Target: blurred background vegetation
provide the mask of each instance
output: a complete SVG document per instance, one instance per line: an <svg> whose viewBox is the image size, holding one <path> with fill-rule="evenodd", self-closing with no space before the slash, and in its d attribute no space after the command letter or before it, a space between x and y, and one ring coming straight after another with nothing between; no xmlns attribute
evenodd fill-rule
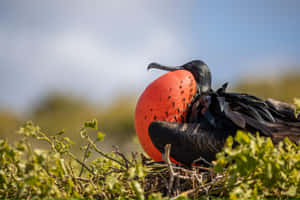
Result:
<svg viewBox="0 0 300 200"><path fill-rule="evenodd" d="M108 105L94 105L87 100L79 97L54 92L44 97L31 109L31 111L25 114L16 113L6 110L0 110L0 138L7 138L11 143L19 136L16 132L21 124L28 120L32 120L34 123L39 125L46 134L53 135L63 130L64 130L66 136L70 137L75 142L74 149L78 149L81 144L81 139L79 131L85 121L93 119L98 119L100 130L106 134L102 147L107 151L111 151L113 146L116 145L124 152L139 151L140 147L135 138L134 121L134 113L136 98L122 96L117 98ZM95 134L96 137L96 133L90 133L91 135Z"/></svg>
<svg viewBox="0 0 300 200"><path fill-rule="evenodd" d="M12 143L18 136L16 131L21 124L27 120L31 120L38 125L48 134L52 135L64 129L66 136L71 138L76 143L74 149L78 148L81 142L79 133L80 127L85 121L96 118L99 123L100 130L104 132L106 136L102 147L107 151L111 151L113 145L119 146L121 151L126 152L137 151L141 150L136 138L134 126L134 115L135 105L138 98L136 95L128 96L120 96L107 105L102 104L96 105L83 98L61 93L52 92L48 95L41 98L39 102L33 106L31 110L25 114L17 113L7 110L2 109L0 112L0 126L1 138L6 138ZM270 97L292 103L294 97L300 97L300 72L296 70L284 73L279 76L273 77L266 76L264 79L252 77L245 78L231 86L231 91L250 93L265 99Z"/></svg>
<svg viewBox="0 0 300 200"><path fill-rule="evenodd" d="M249 77L243 80L238 81L236 85L232 89L239 92L249 93L254 94L264 99L273 98L290 103L293 103L293 99L296 97L300 97L300 70L296 70L294 71L290 71L284 72L280 75L272 76L268 76L267 74L262 78L253 78Z"/></svg>

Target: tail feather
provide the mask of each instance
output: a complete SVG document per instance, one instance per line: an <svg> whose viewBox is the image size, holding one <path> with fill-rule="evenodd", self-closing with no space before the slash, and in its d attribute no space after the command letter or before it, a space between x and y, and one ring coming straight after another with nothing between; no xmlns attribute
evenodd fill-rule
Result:
<svg viewBox="0 0 300 200"><path fill-rule="evenodd" d="M246 122L246 131L254 132L258 131L265 136L271 137L274 143L277 143L287 137L295 143L299 144L300 138L300 119L295 116L295 107L287 103L272 99L269 99L265 101L254 96L245 94L233 93L227 93L223 92L225 93L218 94L225 97L225 101L229 102L231 109L240 113L244 118Z"/></svg>
<svg viewBox="0 0 300 200"><path fill-rule="evenodd" d="M300 122L285 122L281 123L267 123L266 125L272 129L272 139L274 143L277 143L282 140L286 137L290 139L293 142L297 144L300 144Z"/></svg>

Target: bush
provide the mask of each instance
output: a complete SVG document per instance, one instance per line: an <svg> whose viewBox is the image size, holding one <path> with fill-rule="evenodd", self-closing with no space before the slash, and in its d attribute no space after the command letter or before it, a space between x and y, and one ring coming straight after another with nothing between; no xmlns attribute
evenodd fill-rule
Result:
<svg viewBox="0 0 300 200"><path fill-rule="evenodd" d="M127 160L122 153L118 153L105 154L96 146L96 142L103 140L104 134L99 132L96 140L92 140L87 133L88 129L97 129L97 121L94 120L90 122L86 122L80 133L82 138L86 140L87 145L81 149L86 153L82 160L74 156L70 149L73 143L69 138L63 136L64 132L60 132L53 136L49 137L31 122L27 122L20 128L19 133L26 137L11 146L4 140L0 140L0 198L15 198L19 199L24 198L120 198L143 198L143 188L141 184L145 175L141 162L137 159ZM50 151L36 149L32 149L28 141L30 137L48 143L51 149ZM88 164L85 164L91 153L92 150L102 155Z"/></svg>
<svg viewBox="0 0 300 200"><path fill-rule="evenodd" d="M270 138L259 137L259 133L255 136L238 131L234 139L231 137L227 138L225 149L217 155L217 162L215 169L217 172L225 174L225 187L230 198L300 198L300 145L293 144L287 137L276 146L275 147ZM300 100L295 98L294 102L296 106L295 115L298 116L300 109ZM233 146L234 141L238 143L238 146Z"/></svg>
<svg viewBox="0 0 300 200"><path fill-rule="evenodd" d="M265 138L258 135L255 137L252 135L238 131L234 139L230 136L227 140L226 146L223 151L217 155L218 160L214 170L220 173L224 173L225 183L224 187L228 193L230 198L256 198L300 198L300 147L290 141L286 138L276 146L274 146L270 138ZM239 145L234 147L232 145L235 140Z"/></svg>
<svg viewBox="0 0 300 200"><path fill-rule="evenodd" d="M0 140L0 199L11 198L17 199L26 198L38 199L43 198L76 198L93 199L98 198L115 199L136 198L134 199L153 198L263 198L300 198L300 147L286 139L275 146L269 138L260 137L258 133L256 136L239 131L234 138L229 136L223 151L217 155L217 159L212 167L195 166L188 168L181 166L173 166L153 162L142 154L133 153L130 158L125 156L117 149L111 153L104 153L97 143L102 141L105 135L97 129L97 121L93 120L85 123L80 130L80 135L85 143L81 148L84 154L83 158L78 158L71 152L70 148L73 144L72 140L65 136L62 130L55 135L49 136L31 122L25 123L18 131L24 137L13 145L9 145L6 140ZM33 149L30 142L32 138L49 146L48 150ZM98 154L97 159L91 160L91 154ZM299 100L295 100L296 104L300 109ZM96 134L96 137L91 137L89 133Z"/></svg>

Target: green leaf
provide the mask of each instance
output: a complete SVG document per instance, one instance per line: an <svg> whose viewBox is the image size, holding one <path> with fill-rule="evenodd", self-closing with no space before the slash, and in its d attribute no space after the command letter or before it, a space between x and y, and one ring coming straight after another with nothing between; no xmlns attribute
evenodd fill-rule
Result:
<svg viewBox="0 0 300 200"><path fill-rule="evenodd" d="M132 182L131 180L131 185L136 195L136 198L139 199L144 199L144 194L143 189L139 182L133 180Z"/></svg>
<svg viewBox="0 0 300 200"><path fill-rule="evenodd" d="M226 147L230 147L231 148L233 144L233 140L232 136L229 136L226 140Z"/></svg>
<svg viewBox="0 0 300 200"><path fill-rule="evenodd" d="M245 132L241 131L237 131L237 133L235 137L235 140L241 144L248 144L250 143L250 139L249 137Z"/></svg>
<svg viewBox="0 0 300 200"><path fill-rule="evenodd" d="M272 167L271 163L267 163L267 177L270 179L272 179L273 175L272 177Z"/></svg>
<svg viewBox="0 0 300 200"><path fill-rule="evenodd" d="M30 177L25 178L24 182L29 185L33 185L37 183L38 180L37 177L33 176L28 176Z"/></svg>
<svg viewBox="0 0 300 200"><path fill-rule="evenodd" d="M64 140L70 144L72 145L75 144L69 137L64 137Z"/></svg>
<svg viewBox="0 0 300 200"><path fill-rule="evenodd" d="M110 176L112 175L106 177L105 182L110 190L112 190L115 185L118 181L118 178L114 176Z"/></svg>
<svg viewBox="0 0 300 200"><path fill-rule="evenodd" d="M290 197L294 197L297 193L297 187L293 185L294 186L289 187L289 189L285 192L283 193L286 195Z"/></svg>
<svg viewBox="0 0 300 200"><path fill-rule="evenodd" d="M86 127L84 128L91 128L97 130L98 128L97 121L98 120L94 119L93 120L85 122L84 126Z"/></svg>
<svg viewBox="0 0 300 200"><path fill-rule="evenodd" d="M294 98L294 103L299 109L300 107L300 99L296 98Z"/></svg>
<svg viewBox="0 0 300 200"><path fill-rule="evenodd" d="M102 141L104 139L105 135L105 134L99 131L97 133L97 141Z"/></svg>
<svg viewBox="0 0 300 200"><path fill-rule="evenodd" d="M56 135L61 135L65 133L65 130L64 129L56 133Z"/></svg>
<svg viewBox="0 0 300 200"><path fill-rule="evenodd" d="M6 175L4 171L5 170L0 170L0 185L3 185L8 183Z"/></svg>

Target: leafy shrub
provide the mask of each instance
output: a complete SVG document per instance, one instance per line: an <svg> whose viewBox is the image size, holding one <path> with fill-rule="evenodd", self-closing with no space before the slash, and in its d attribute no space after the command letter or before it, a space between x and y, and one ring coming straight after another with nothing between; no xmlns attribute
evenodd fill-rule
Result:
<svg viewBox="0 0 300 200"><path fill-rule="evenodd" d="M253 135L244 133L240 131L236 134L235 138L229 137L224 151L217 155L218 159L215 168L216 172L225 173L225 188L231 198L300 198L300 147L290 141L286 138L276 146L274 146L270 138L265 138L258 135L255 138ZM238 146L233 146L234 141L238 143Z"/></svg>
<svg viewBox="0 0 300 200"><path fill-rule="evenodd" d="M255 136L238 131L234 139L231 137L227 138L225 149L217 155L217 162L215 168L217 172L225 174L225 188L228 193L230 198L300 198L300 145L293 144L287 137L275 147L270 138L259 137L259 133ZM296 111L296 116L300 110L300 99L295 99ZM234 142L238 142L238 146L233 146Z"/></svg>
<svg viewBox="0 0 300 200"><path fill-rule="evenodd" d="M181 166L169 166L165 164L156 163L141 154L133 153L130 158L125 156L117 149L110 153L104 153L97 143L102 141L105 135L98 130L97 120L93 120L85 123L80 130L80 135L85 144L80 148L83 152L83 158L76 157L70 149L74 142L64 135L63 130L52 136L49 136L31 122L26 123L17 131L24 137L10 146L6 140L0 140L0 198L32 198L36 199L45 198L88 198L123 199L133 198L137 199L150 198L243 198L300 198L300 147L286 139L275 146L269 138L260 137L258 133L256 136L239 131L234 138L229 136L223 151L217 155L217 159L212 167L195 166L188 168ZM32 138L49 146L48 150L33 149L30 142ZM300 104L299 100L295 100L299 112ZM92 154L97 154L96 159L91 160ZM91 133L97 136L91 137Z"/></svg>
<svg viewBox="0 0 300 200"><path fill-rule="evenodd" d="M103 140L104 134L99 132L95 142L87 134L88 129L97 129L97 121L86 122L80 132L81 136L87 141L87 145L82 148L85 153L85 157L81 160L74 156L70 149L73 143L69 138L63 136L64 132L60 132L53 136L49 137L31 122L27 122L20 128L19 133L26 137L12 145L8 145L6 140L0 140L0 198L66 198L143 198L143 191L141 183L145 175L141 162L136 159L129 161L122 155L104 153L96 146L96 142ZM46 150L32 149L28 141L29 137L45 142L50 146L51 150ZM92 150L102 155L88 165L84 163L88 158Z"/></svg>

